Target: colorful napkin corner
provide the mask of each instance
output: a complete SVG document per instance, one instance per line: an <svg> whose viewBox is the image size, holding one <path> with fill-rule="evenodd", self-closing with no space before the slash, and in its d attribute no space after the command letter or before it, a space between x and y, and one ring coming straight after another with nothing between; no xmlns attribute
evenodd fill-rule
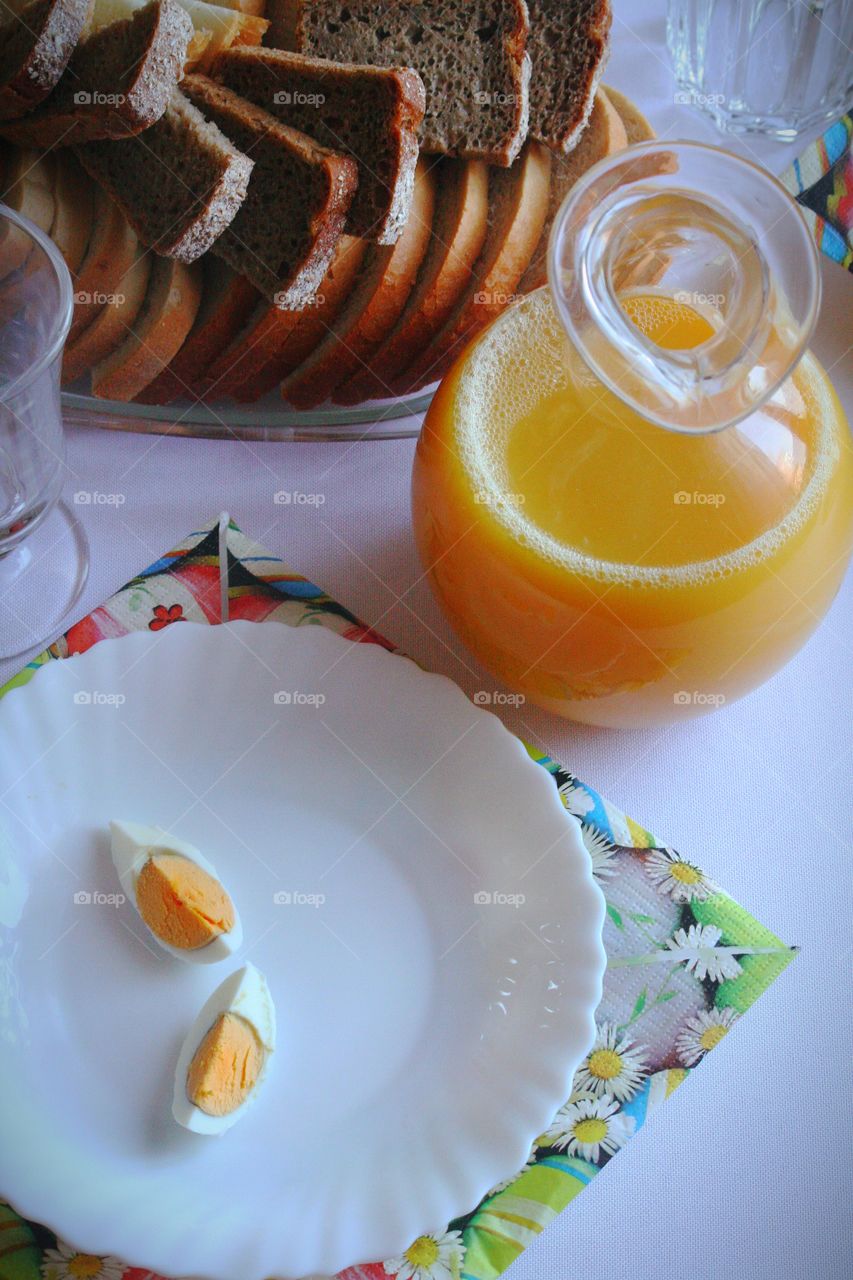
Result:
<svg viewBox="0 0 853 1280"><path fill-rule="evenodd" d="M821 252L853 272L853 108L817 138L781 177L782 183L798 203Z"/></svg>
<svg viewBox="0 0 853 1280"><path fill-rule="evenodd" d="M612 1159L661 1103L698 1067L792 959L793 951L714 883L691 860L660 841L556 761L528 746L530 756L550 773L566 808L580 820L584 840L607 904L604 938L608 960L595 1044L575 1075L573 1092L534 1143L524 1169L494 1188L472 1212L450 1223L444 1233L419 1237L400 1257L346 1269L339 1280L495 1280ZM0 695L28 681L43 664L86 651L103 639L146 629L155 632L184 621L213 624L221 621L219 521L187 538L78 623L0 690ZM326 594L246 537L232 521L225 534L229 618L298 626L327 626L353 641L394 647ZM145 1268L113 1258L82 1254L40 1225L21 1219L9 1204L0 1202L0 1280L160 1280Z"/></svg>

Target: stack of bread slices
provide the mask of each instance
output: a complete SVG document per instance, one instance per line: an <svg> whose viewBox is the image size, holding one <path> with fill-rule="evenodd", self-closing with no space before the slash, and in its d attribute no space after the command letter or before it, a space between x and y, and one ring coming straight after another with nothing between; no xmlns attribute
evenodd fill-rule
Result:
<svg viewBox="0 0 853 1280"><path fill-rule="evenodd" d="M598 84L608 51L610 0L345 0L23 0L0 28L0 197L52 235L75 280L75 312L62 366L65 385L83 378L94 396L151 403L253 401L278 389L289 405L307 409L329 400L346 405L410 393L439 379L469 340L518 296L544 283L547 237L554 214L571 183L597 159L652 133L631 102ZM2 259L0 270L25 269Z"/></svg>

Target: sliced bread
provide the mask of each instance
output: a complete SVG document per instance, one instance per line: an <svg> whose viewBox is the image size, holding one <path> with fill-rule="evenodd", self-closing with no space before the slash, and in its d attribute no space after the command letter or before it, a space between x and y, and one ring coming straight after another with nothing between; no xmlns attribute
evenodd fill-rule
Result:
<svg viewBox="0 0 853 1280"><path fill-rule="evenodd" d="M192 22L193 32L187 54L186 66L206 72L214 59L224 50L235 44L258 45L270 24L261 16L232 4L209 3L205 0L178 0ZM95 0L93 28L97 29L129 16L132 12L145 4L149 0Z"/></svg>
<svg viewBox="0 0 853 1280"><path fill-rule="evenodd" d="M360 371L337 391L334 398L337 403L352 404L387 395L389 385L420 351L426 348L447 320L470 279L472 269L482 249L488 229L488 168L483 161L462 161L445 158L436 170L437 201L429 245L413 290L397 323L383 344L371 358L368 368Z"/></svg>
<svg viewBox="0 0 853 1280"><path fill-rule="evenodd" d="M61 77L90 17L92 0L32 0L11 7L4 6L4 16L0 26L0 121L8 121L27 114L52 92Z"/></svg>
<svg viewBox="0 0 853 1280"><path fill-rule="evenodd" d="M416 169L414 197L410 217L400 238L394 246L372 246L349 298L329 331L319 345L282 385L282 394L288 402L300 408L310 408L328 399L337 387L366 365L397 321L407 301L428 246L435 202L435 176L425 160L420 160Z"/></svg>
<svg viewBox="0 0 853 1280"><path fill-rule="evenodd" d="M415 163L418 155L417 132L424 115L424 87L417 73L405 68L381 68L332 63L279 50L238 48L228 51L218 60L214 73L225 85L285 123L308 134L324 146L351 155L358 165L358 187L350 208L347 232L383 244L395 242L405 225L411 205Z"/></svg>
<svg viewBox="0 0 853 1280"><path fill-rule="evenodd" d="M131 400L171 362L189 332L198 309L201 295L201 267L197 264L189 266L171 259L153 256L146 295L135 322L121 344L94 367L92 374L92 392L96 397L123 401Z"/></svg>
<svg viewBox="0 0 853 1280"><path fill-rule="evenodd" d="M433 340L394 382L392 389L397 394L408 393L441 377L467 342L516 299L519 284L541 235L547 211L550 185L551 152L540 143L528 142L516 164L509 170L493 169L490 175L490 226L484 245L469 282L448 320Z"/></svg>
<svg viewBox="0 0 853 1280"><path fill-rule="evenodd" d="M314 294L327 269L344 224L358 179L356 163L349 157L327 150L304 134L279 123L273 116L204 76L189 75L181 86L186 97L254 162L246 197L230 226L223 231L213 251L250 280L262 294L282 309L299 309Z"/></svg>
<svg viewBox="0 0 853 1280"><path fill-rule="evenodd" d="M420 3L389 3L385 0L270 0L271 39L280 38L300 52L339 61L354 61L381 66L411 66L419 71L426 87L426 111L420 136L422 150L466 158L478 158L508 167L522 147L528 128L530 60L526 53L529 24L525 0L480 0L462 5L456 0L424 0Z"/></svg>
<svg viewBox="0 0 853 1280"><path fill-rule="evenodd" d="M603 85L603 89L607 98L618 114L625 129L628 145L656 139L656 134L649 121L633 101L624 94L610 85Z"/></svg>
<svg viewBox="0 0 853 1280"><path fill-rule="evenodd" d="M520 292L526 293L543 285L547 279L547 253L550 234L554 219L565 197L579 177L600 160L624 148L627 144L626 132L622 122L604 90L599 87L589 121L576 147L566 156L554 156L546 221L529 266L519 286Z"/></svg>
<svg viewBox="0 0 853 1280"><path fill-rule="evenodd" d="M83 166L109 193L120 206L142 242L160 253L189 264L209 249L236 214L245 198L253 162L241 152L175 88L163 116L140 137L91 143L77 149Z"/></svg>
<svg viewBox="0 0 853 1280"><path fill-rule="evenodd" d="M139 247L137 242L137 253L131 266L118 283L116 292L107 299L95 318L72 343L66 343L62 364L62 383L69 386L120 346L132 328L143 305L147 290L153 255Z"/></svg>
<svg viewBox="0 0 853 1280"><path fill-rule="evenodd" d="M569 153L579 140L592 110L596 90L607 58L612 17L610 0L528 0L530 19L530 35L528 47L532 63L530 95L530 134L563 155Z"/></svg>
<svg viewBox="0 0 853 1280"><path fill-rule="evenodd" d="M51 155L42 156L33 150L8 147L4 149L2 179L0 179L0 200L38 226L43 231L49 234L55 215L55 157ZM0 279L4 279L27 262L34 244L28 233L6 221L0 229Z"/></svg>
<svg viewBox="0 0 853 1280"><path fill-rule="evenodd" d="M76 273L72 273L74 288L74 306L72 322L67 341L70 345L96 318L105 304L105 299L117 291L118 283L130 269L137 251L138 239L120 209L104 192L95 188L93 227L84 257Z"/></svg>
<svg viewBox="0 0 853 1280"><path fill-rule="evenodd" d="M84 258L93 228L94 185L71 153L64 151L57 155L54 187L55 207L54 217L50 229L50 234L60 251L72 275L77 272Z"/></svg>
<svg viewBox="0 0 853 1280"><path fill-rule="evenodd" d="M283 331L271 333L269 343L259 342L253 347L251 355L242 365L243 378L232 390L231 395L240 402L251 403L280 384L285 377L302 363L330 329L352 288L368 248L366 240L344 235L339 241L334 257L316 294L307 306L294 315L294 323Z"/></svg>
<svg viewBox="0 0 853 1280"><path fill-rule="evenodd" d="M247 377L251 377L267 360L271 351L275 350L297 322L300 312L282 310L263 299L256 306L241 329L233 336L231 341L209 365L200 388L205 398L213 400L231 396Z"/></svg>
<svg viewBox="0 0 853 1280"><path fill-rule="evenodd" d="M1 125L5 135L20 144L44 148L75 145L101 139L128 137L150 127L162 116L174 87L181 76L193 25L177 0L152 0L127 17L98 29L79 44L54 92L33 112L19 120Z"/></svg>
<svg viewBox="0 0 853 1280"><path fill-rule="evenodd" d="M236 333L240 332L260 300L258 292L253 285L218 258L209 255L200 261L203 269L203 291L200 305L192 328L170 364L136 398L144 403L167 404L176 399L200 395L204 377L211 363L230 343Z"/></svg>

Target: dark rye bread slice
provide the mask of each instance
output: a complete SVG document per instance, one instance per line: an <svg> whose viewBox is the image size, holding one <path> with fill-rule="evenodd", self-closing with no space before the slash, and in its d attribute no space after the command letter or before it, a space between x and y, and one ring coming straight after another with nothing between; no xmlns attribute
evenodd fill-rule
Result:
<svg viewBox="0 0 853 1280"><path fill-rule="evenodd" d="M517 298L518 285L540 237L548 206L552 157L550 149L529 140L516 164L508 170L494 168L490 175L490 226L483 248L471 274L471 278L448 320L427 348L420 352L391 388L396 394L406 394L442 377L470 340Z"/></svg>
<svg viewBox="0 0 853 1280"><path fill-rule="evenodd" d="M78 45L56 89L40 107L20 120L1 126L5 135L20 144L45 148L75 145L101 139L123 138L149 128L161 117L180 77L193 29L191 20L177 0L153 0L127 17L100 28Z"/></svg>
<svg viewBox="0 0 853 1280"><path fill-rule="evenodd" d="M141 241L158 253L189 264L206 252L233 220L245 197L253 162L241 152L177 90L173 89L167 108L156 124L139 136L123 140L90 143L78 148L77 154L90 175L106 189L125 214Z"/></svg>
<svg viewBox="0 0 853 1280"><path fill-rule="evenodd" d="M418 69L426 88L427 102L420 140L422 150L465 158L477 158L508 167L522 148L528 127L530 60L526 52L529 24L525 0L424 0L417 4L376 0L271 0L268 11L271 22L270 38L290 40L289 48L334 60L356 61L380 66L405 65Z"/></svg>
<svg viewBox="0 0 853 1280"><path fill-rule="evenodd" d="M176 399L199 396L207 369L218 354L228 346L235 333L239 332L260 300L258 290L219 258L209 255L201 261L203 272L203 288L201 301L193 326L179 350L167 368L136 397L139 401L152 404L168 404Z"/></svg>
<svg viewBox="0 0 853 1280"><path fill-rule="evenodd" d="M530 134L562 154L568 154L579 140L593 107L596 89L607 58L612 17L610 0L527 0L530 17L530 33L528 48L532 63L530 94Z"/></svg>
<svg viewBox="0 0 853 1280"><path fill-rule="evenodd" d="M470 278L472 269L482 249L488 229L488 168L483 161L465 161L443 158L436 170L437 202L429 246L413 290L397 323L382 346L371 358L368 368L360 371L335 394L335 403L352 404L387 396L390 383L432 339L444 324Z"/></svg>
<svg viewBox="0 0 853 1280"><path fill-rule="evenodd" d="M415 166L418 153L417 133L423 117L425 102L424 87L417 73L407 68L378 68L353 65L349 59L343 65L273 49L240 47L229 50L218 59L214 74L227 86L289 126L303 131L325 147L351 155L358 165L358 186L350 208L346 232L382 244L392 243L400 236L411 206Z"/></svg>
<svg viewBox="0 0 853 1280"><path fill-rule="evenodd" d="M394 246L371 246L355 284L343 308L321 342L282 385L282 397L298 408L311 408L331 397L336 387L367 365L398 319L407 301L428 246L435 206L435 176L426 161L421 158L417 167L412 211L404 232Z"/></svg>
<svg viewBox="0 0 853 1280"><path fill-rule="evenodd" d="M93 0L33 0L10 9L4 5L4 16L0 26L0 121L12 120L33 110L55 87L63 73L90 16Z"/></svg>
<svg viewBox="0 0 853 1280"><path fill-rule="evenodd" d="M303 133L279 123L273 116L204 76L189 75L182 82L182 92L254 162L245 201L216 243L213 251L250 280L260 292L282 309L299 309L316 292L339 240L358 180L357 166L351 158L324 148Z"/></svg>
<svg viewBox="0 0 853 1280"><path fill-rule="evenodd" d="M334 257L315 296L307 306L294 316L294 323L285 331L271 334L269 342L258 342L241 367L242 379L230 391L234 398L242 403L251 403L278 386L285 377L302 363L330 329L349 295L368 248L367 241L345 235L340 238Z"/></svg>

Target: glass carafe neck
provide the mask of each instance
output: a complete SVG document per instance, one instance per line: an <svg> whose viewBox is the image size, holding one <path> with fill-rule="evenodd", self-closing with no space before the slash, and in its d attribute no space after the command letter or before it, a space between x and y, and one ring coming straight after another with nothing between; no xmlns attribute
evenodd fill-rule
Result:
<svg viewBox="0 0 853 1280"><path fill-rule="evenodd" d="M554 223L549 254L549 278L556 306L572 341L591 368L615 394L649 420L682 432L708 432L738 422L767 400L795 367L811 336L820 302L820 278L816 247L796 204L778 181L754 165L720 149L701 144L652 142L632 147L597 164L571 189ZM703 321L703 340L683 346L643 330L630 315L629 299L675 303Z"/></svg>

